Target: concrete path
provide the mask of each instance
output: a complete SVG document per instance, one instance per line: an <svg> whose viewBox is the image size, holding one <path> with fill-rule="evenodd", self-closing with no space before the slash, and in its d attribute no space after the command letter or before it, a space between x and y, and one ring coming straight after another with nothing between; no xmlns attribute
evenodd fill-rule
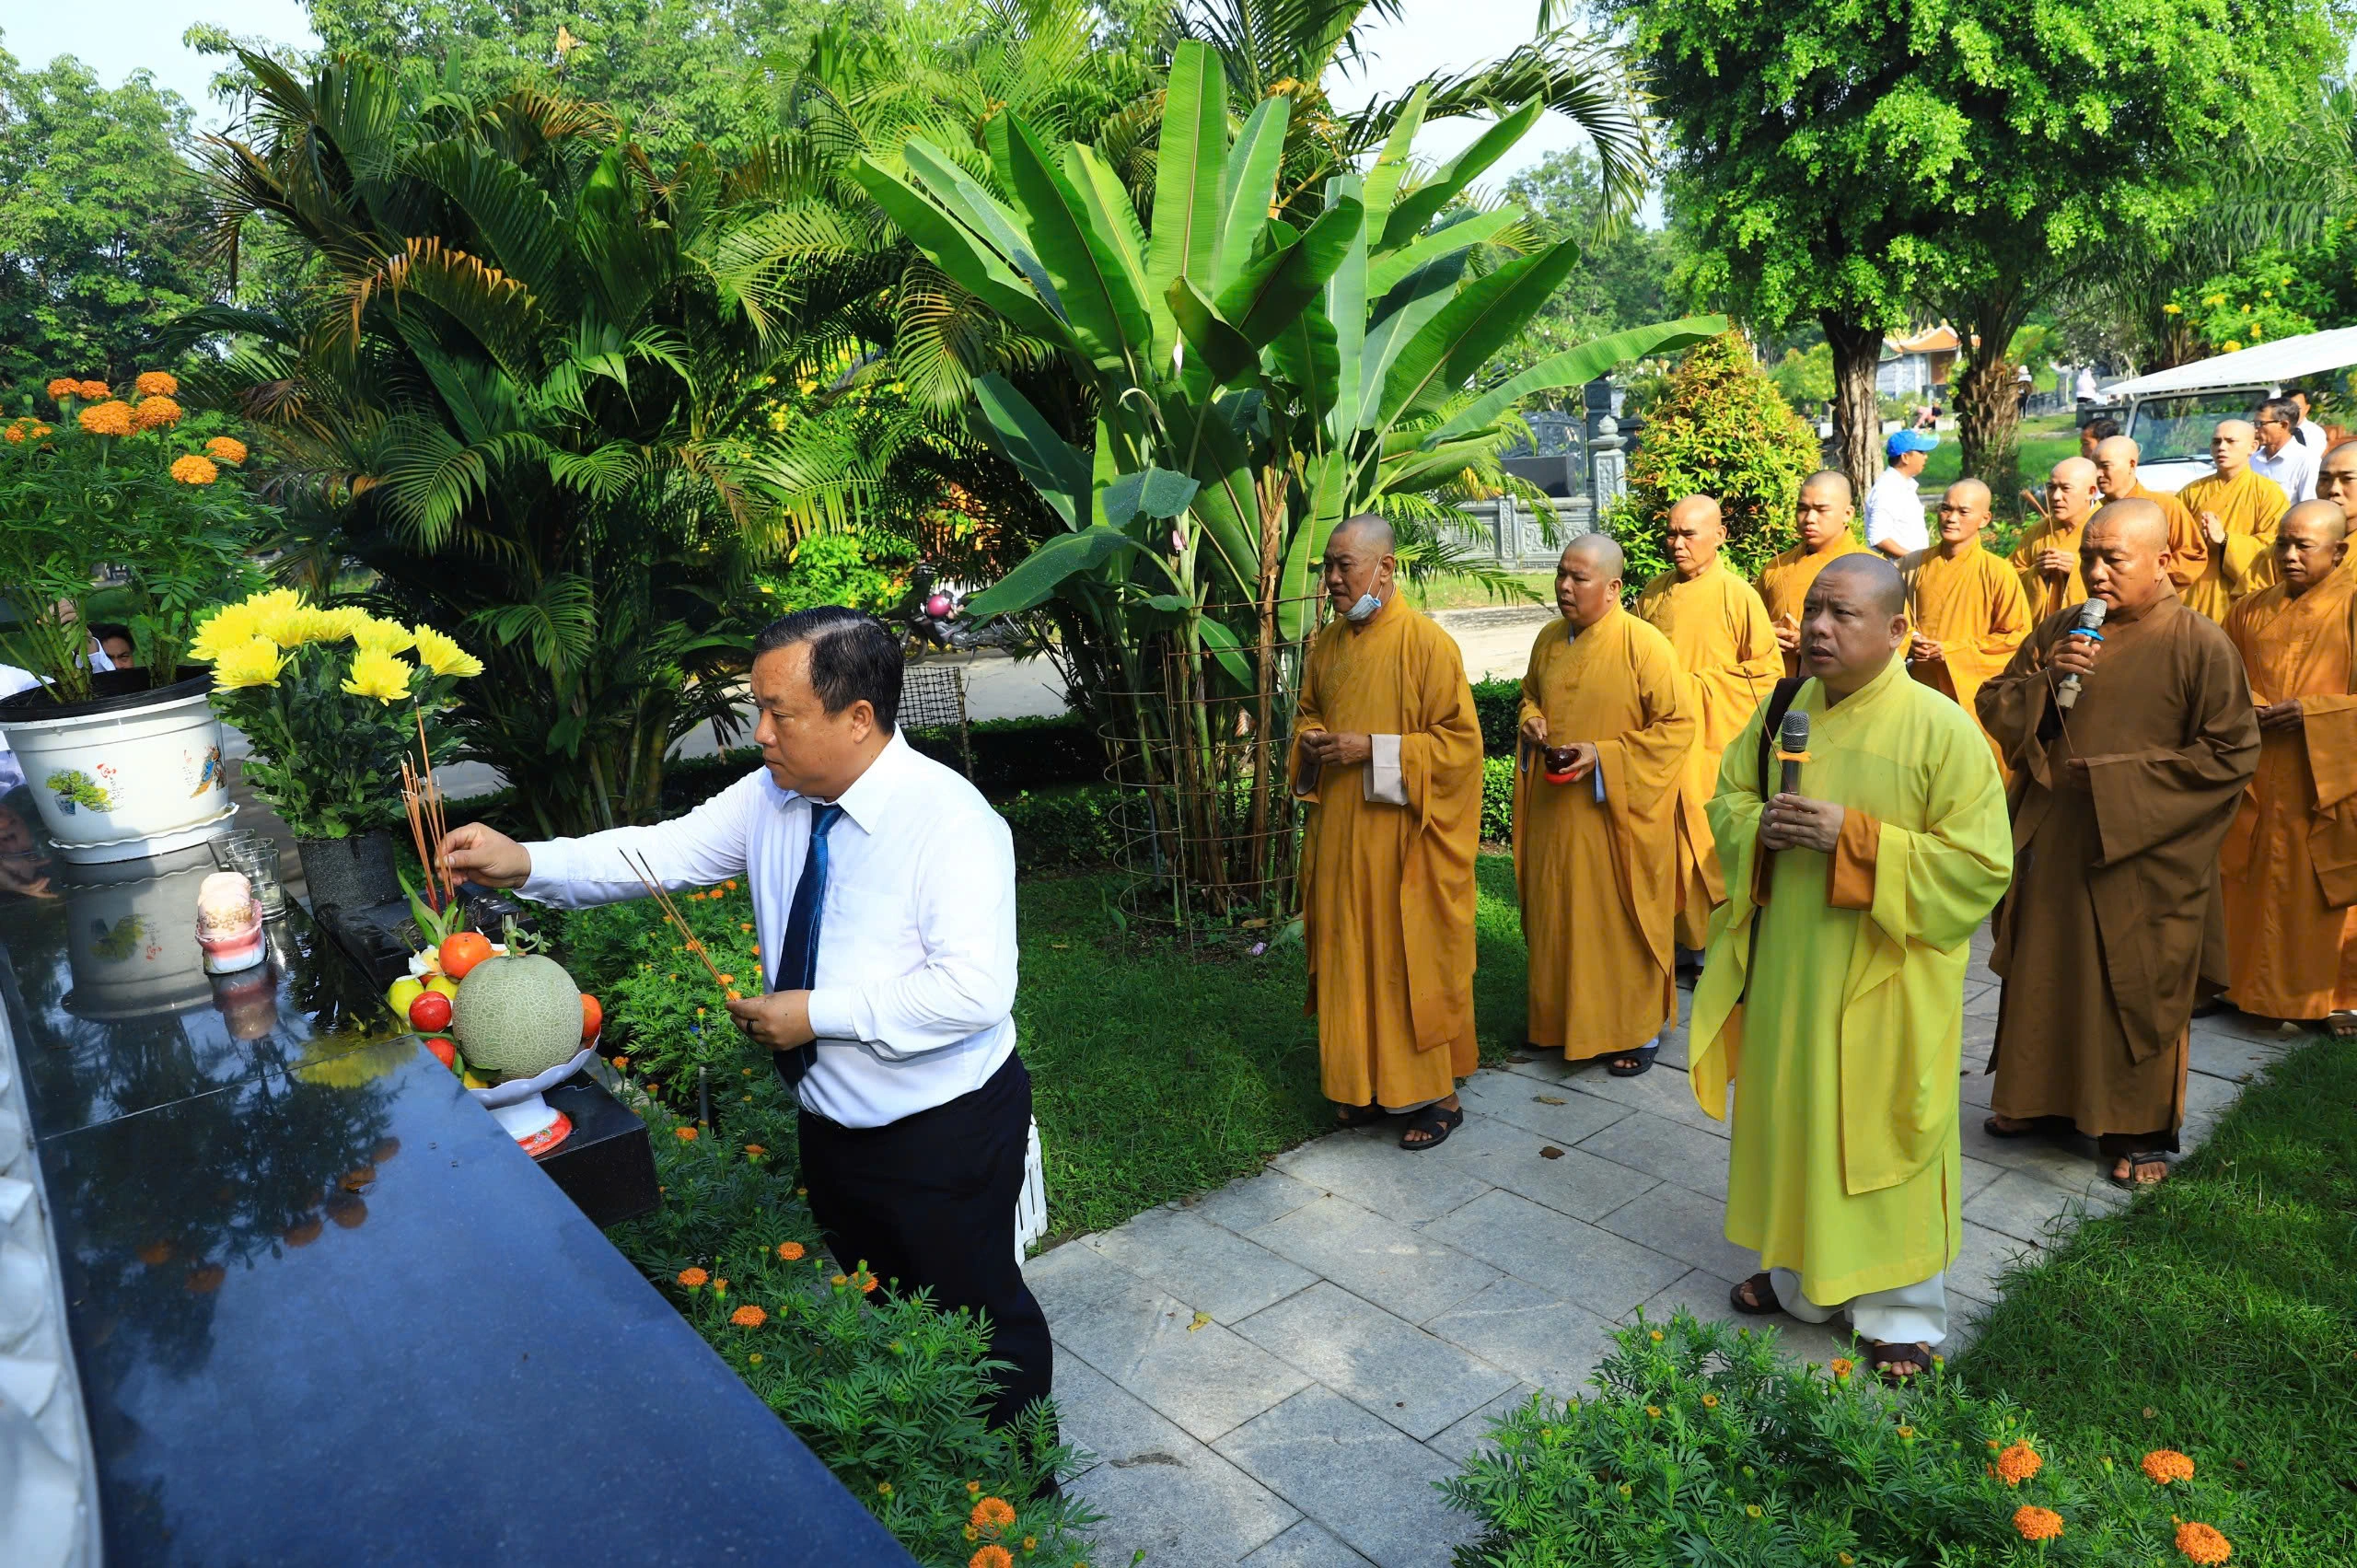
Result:
<svg viewBox="0 0 2357 1568"><path fill-rule="evenodd" d="M1758 1261L1722 1238L1727 1128L1700 1112L1688 1085L1682 1028L1649 1075L1614 1080L1598 1065L1533 1058L1478 1074L1462 1089L1468 1121L1430 1155L1399 1150L1397 1128L1330 1134L1280 1156L1265 1172L1041 1254L1026 1270L1057 1342L1056 1394L1067 1439L1100 1458L1074 1485L1106 1515L1097 1562L1125 1564L1137 1548L1167 1568L1435 1568L1475 1530L1431 1488L1480 1445L1491 1420L1540 1388L1560 1399L1580 1394L1615 1325L1689 1307L1704 1318L1733 1318L1725 1295ZM1951 1308L1968 1337L2011 1261L2038 1252L2084 1212L2122 1202L2091 1156L2039 1139L1996 1141L1982 1132L1998 994L1982 933L1967 988L1962 1099L1966 1240L1949 1279ZM2198 1144L2252 1074L2297 1042L2226 1016L2194 1024L2186 1145ZM1772 1318L1793 1351L1821 1365L1840 1351L1833 1330Z"/></svg>

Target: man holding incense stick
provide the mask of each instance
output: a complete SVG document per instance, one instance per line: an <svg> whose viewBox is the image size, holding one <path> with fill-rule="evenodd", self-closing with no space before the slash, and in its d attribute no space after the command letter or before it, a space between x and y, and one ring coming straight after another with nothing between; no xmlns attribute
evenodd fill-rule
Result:
<svg viewBox="0 0 2357 1568"><path fill-rule="evenodd" d="M524 845L477 823L452 830L440 848L453 872L567 908L644 895L639 865L668 889L749 878L761 953L780 956L767 993L726 1002L739 1028L765 1048L799 1099L801 1169L814 1219L844 1270L863 1262L900 1292L930 1289L936 1306L987 1315L993 1356L1010 1363L989 1419L1002 1425L1051 1391L1051 1349L1043 1313L1020 1276L1013 1234L1030 1119L1030 1086L1009 1015L1017 977L1012 841L1005 824L965 779L912 749L896 730L903 663L896 639L872 616L823 606L773 621L756 640L750 678L763 767L680 819Z"/></svg>

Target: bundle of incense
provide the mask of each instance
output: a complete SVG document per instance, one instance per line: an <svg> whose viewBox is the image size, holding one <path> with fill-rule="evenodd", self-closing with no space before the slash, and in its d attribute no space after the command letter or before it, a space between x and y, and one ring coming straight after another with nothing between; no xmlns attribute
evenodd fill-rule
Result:
<svg viewBox="0 0 2357 1568"><path fill-rule="evenodd" d="M422 774L405 757L401 764L401 792L420 864L430 883L429 893L438 892L437 907L448 911L456 902L456 882L439 858L438 850L447 830L443 796L431 770L430 757L425 757ZM421 715L421 742L424 733Z"/></svg>
<svg viewBox="0 0 2357 1568"><path fill-rule="evenodd" d="M652 874L650 865L642 857L634 859L626 850L621 857L642 882L650 897L654 899L690 952L702 963L728 1001L742 1000L741 993L729 985L710 958L700 939L696 937L668 893Z"/></svg>

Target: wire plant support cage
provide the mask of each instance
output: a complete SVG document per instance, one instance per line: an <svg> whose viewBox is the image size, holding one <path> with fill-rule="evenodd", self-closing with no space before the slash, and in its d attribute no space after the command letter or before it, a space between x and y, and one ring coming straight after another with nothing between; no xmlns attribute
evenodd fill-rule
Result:
<svg viewBox="0 0 2357 1568"><path fill-rule="evenodd" d="M1208 639L1192 650L1168 633L1142 649L1132 667L1142 678L1136 690L1112 692L1105 738L1110 780L1118 786L1116 822L1127 879L1121 908L1133 924L1200 942L1276 933L1295 914L1301 811L1289 784L1288 762L1304 653L1323 618L1324 597L1311 595L1284 607L1300 609L1301 638L1224 649Z"/></svg>

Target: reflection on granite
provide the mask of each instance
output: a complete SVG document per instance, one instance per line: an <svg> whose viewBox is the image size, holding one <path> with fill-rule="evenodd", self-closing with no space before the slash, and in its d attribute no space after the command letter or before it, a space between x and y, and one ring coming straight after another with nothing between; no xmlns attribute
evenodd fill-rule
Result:
<svg viewBox="0 0 2357 1568"><path fill-rule="evenodd" d="M118 1564L908 1562L900 1548L412 1036L369 1040L391 1022L332 950L314 946L299 913L273 923L273 960L221 984L181 972L173 939L192 941L195 877L179 872L122 892L0 901L9 1010L26 1071L98 1465L109 1558Z"/></svg>

